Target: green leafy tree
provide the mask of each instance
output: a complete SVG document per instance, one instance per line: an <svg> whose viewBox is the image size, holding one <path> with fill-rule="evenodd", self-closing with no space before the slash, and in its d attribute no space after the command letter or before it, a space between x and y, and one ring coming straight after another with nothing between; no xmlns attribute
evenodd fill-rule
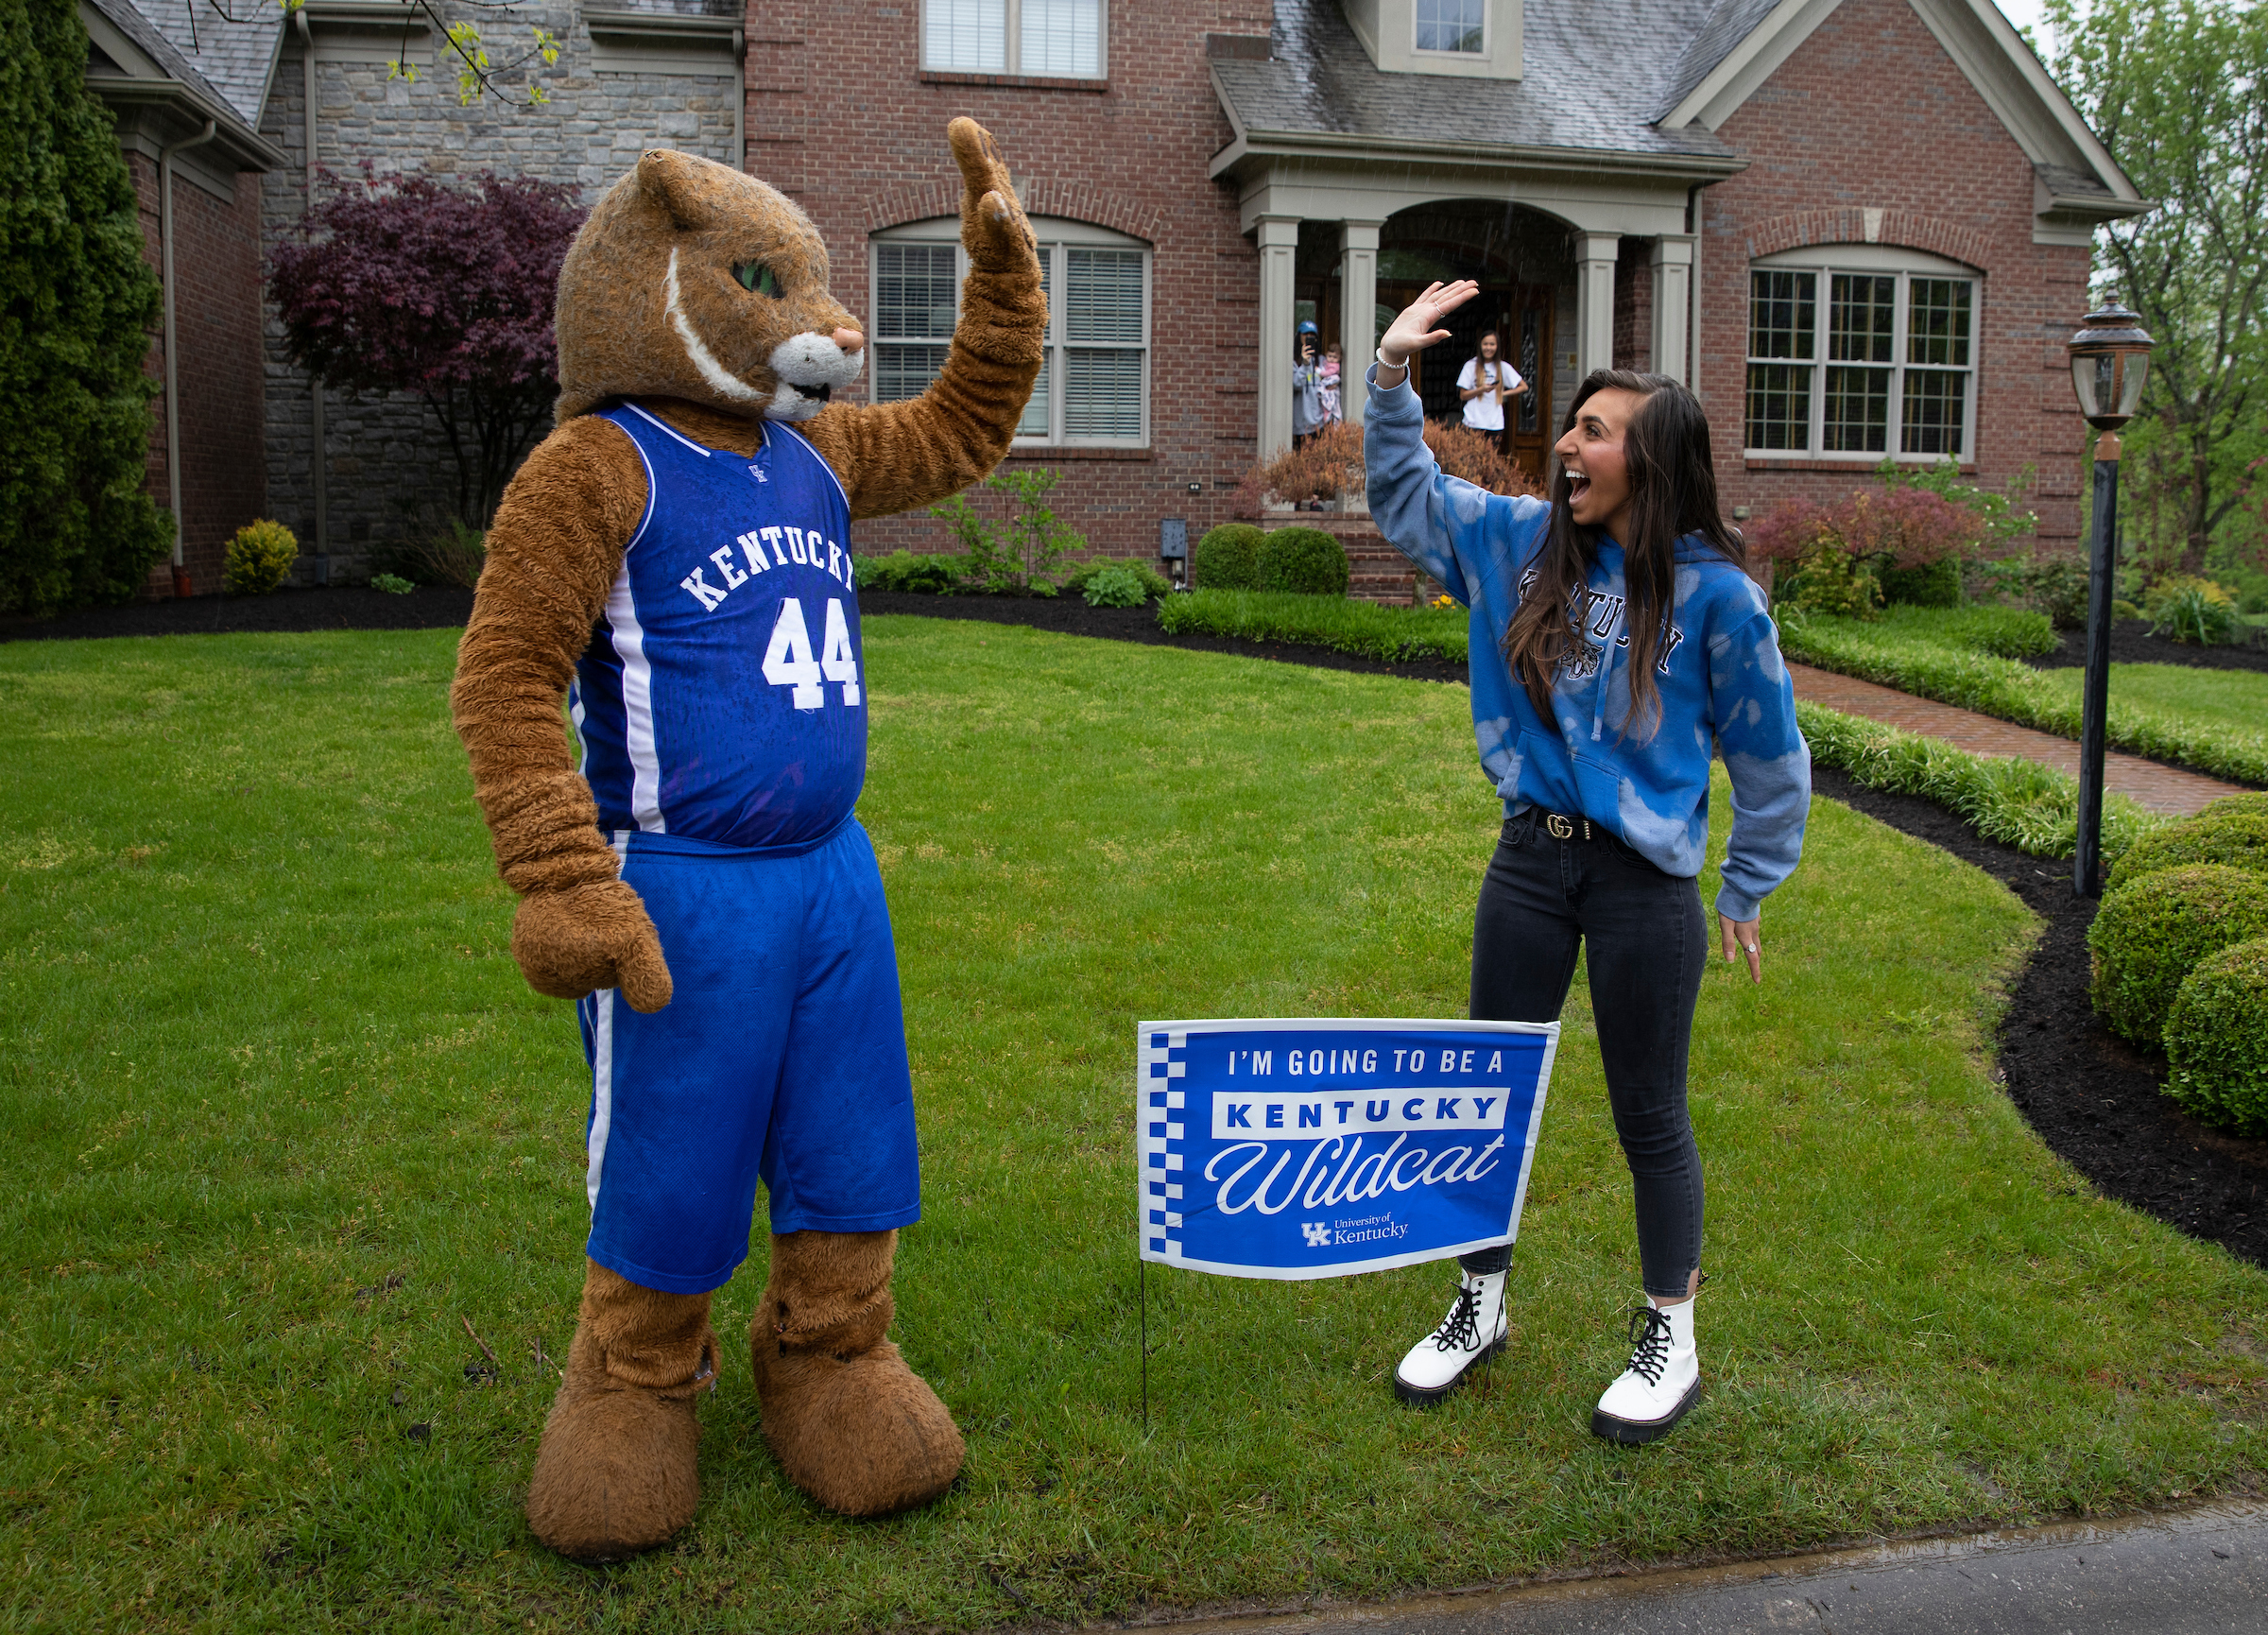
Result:
<svg viewBox="0 0 2268 1635"><path fill-rule="evenodd" d="M134 195L111 115L84 91L88 41L73 0L0 0L0 123L10 134L0 146L0 611L45 613L65 607L129 598L172 542L171 522L144 491L154 382L143 368L159 311L159 284L146 265Z"/></svg>
<svg viewBox="0 0 2268 1635"><path fill-rule="evenodd" d="M2048 0L2046 15L2061 46L2051 66L2155 211L2107 227L2099 235L2099 261L2156 340L2142 413L2128 440L2128 468L2139 480L2132 520L2158 519L2169 559L2144 568L2200 567L2217 529L2252 521L2244 475L2268 445L2268 8L2248 0Z"/></svg>

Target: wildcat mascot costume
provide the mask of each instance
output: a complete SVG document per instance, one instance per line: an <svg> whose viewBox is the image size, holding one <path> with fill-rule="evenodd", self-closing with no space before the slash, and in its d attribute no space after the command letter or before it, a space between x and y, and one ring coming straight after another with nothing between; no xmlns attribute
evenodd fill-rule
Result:
<svg viewBox="0 0 2268 1635"><path fill-rule="evenodd" d="M829 400L860 372L865 337L828 290L828 254L805 215L765 183L712 161L656 149L604 196L574 243L558 278L558 428L533 452L503 498L460 655L452 705L504 878L520 894L511 952L537 991L576 1001L593 1081L587 1179L593 1217L577 1329L534 1469L527 1508L536 1535L566 1557L605 1560L662 1543L690 1521L697 1498L696 1402L721 1368L710 1301L746 1256L758 1179L771 1199L770 1277L749 1335L765 1433L789 1477L822 1505L848 1515L884 1515L935 1499L957 1475L965 1447L946 1408L886 1339L896 1229L919 1218L915 1128L894 951L874 851L851 813L866 769L866 681L849 551L850 523L939 500L984 475L1005 455L1041 361L1046 312L1034 240L991 137L963 118L948 133L965 184L961 236L970 263L956 331L939 378L919 400L857 407ZM563 691L583 744L577 768L559 717Z"/></svg>

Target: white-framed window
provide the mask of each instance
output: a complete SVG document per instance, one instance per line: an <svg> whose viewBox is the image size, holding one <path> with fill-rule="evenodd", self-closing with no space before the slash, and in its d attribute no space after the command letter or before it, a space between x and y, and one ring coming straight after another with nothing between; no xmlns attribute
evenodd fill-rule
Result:
<svg viewBox="0 0 2268 1635"><path fill-rule="evenodd" d="M1879 463L1885 456L1904 459L1972 458L1975 443L1978 320L1983 281L1971 268L1923 254L1867 246L1828 246L1760 259L1751 265L1744 442L1751 456L1787 456Z"/></svg>
<svg viewBox="0 0 2268 1635"><path fill-rule="evenodd" d="M1486 14L1488 0L1415 0L1415 50L1479 54L1486 52Z"/></svg>
<svg viewBox="0 0 2268 1635"><path fill-rule="evenodd" d="M1106 0L922 0L922 61L926 69L1044 77L1101 77L1105 76Z"/></svg>
<svg viewBox="0 0 2268 1635"><path fill-rule="evenodd" d="M1018 433L1018 444L1141 447L1148 444L1151 248L1141 240L1091 224L1045 216L1032 218L1050 312L1044 363ZM959 282L968 269L957 219L948 217L885 230L871 238L873 303L871 343L875 402L891 402L918 396L941 370L956 319Z"/></svg>

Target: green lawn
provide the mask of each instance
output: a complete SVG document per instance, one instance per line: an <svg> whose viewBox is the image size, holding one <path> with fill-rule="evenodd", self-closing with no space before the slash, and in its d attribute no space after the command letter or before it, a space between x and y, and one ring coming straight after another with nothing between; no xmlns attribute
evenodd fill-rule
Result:
<svg viewBox="0 0 2268 1635"><path fill-rule="evenodd" d="M901 1250L899 1337L971 1433L968 1475L939 1506L884 1524L821 1515L785 1484L761 1443L744 1359L704 1408L704 1506L679 1547L606 1573L568 1567L532 1542L518 1508L554 1379L534 1358L565 1352L581 1267L583 1074L569 1007L528 994L507 955L507 915L444 710L451 633L190 638L0 646L0 706L15 817L0 862L0 1112L12 1140L0 1217L9 1291L0 1358L15 1400L0 1424L0 1621L11 1629L849 1629L1097 1617L1238 1597L1373 1596L1594 1563L1795 1547L1860 1534L2160 1503L2244 1485L2268 1458L2268 1276L2091 1195L2036 1142L1990 1080L1981 1043L2032 924L2002 887L1924 846L1822 802L1803 870L1768 908L1765 988L1711 966L1694 1045L1694 1110L1712 1186L1703 1406L1665 1446L1618 1452L1586 1431L1637 1286L1627 1190L1580 997L1572 1005L1514 1281L1516 1337L1490 1387L1421 1417L1391 1401L1386 1370L1446 1300L1442 1268L1299 1285L1151 1274L1151 1434L1138 1419L1130 1095L1133 1022L1158 1015L1462 1014L1470 904L1495 825L1459 689L955 622L877 618L868 626L875 754L867 804L896 912L925 1147L926 1217ZM728 1338L746 1323L762 1281L751 1264L718 1301Z"/></svg>
<svg viewBox="0 0 2268 1635"><path fill-rule="evenodd" d="M2080 735L2082 670L2070 668L2040 671L2006 655L2005 610L1893 608L1874 622L1803 613L1781 618L1781 644L1787 658L2069 737ZM2268 784L2268 674L2202 669L2188 665L2112 665L2105 733L2110 746L2256 785Z"/></svg>
<svg viewBox="0 0 2268 1635"><path fill-rule="evenodd" d="M2108 694L2114 701L2202 732L2259 735L2268 722L2268 672L2208 669L2180 664L2112 664ZM2084 669L2060 668L2042 673L2042 679L2073 713L2079 710Z"/></svg>

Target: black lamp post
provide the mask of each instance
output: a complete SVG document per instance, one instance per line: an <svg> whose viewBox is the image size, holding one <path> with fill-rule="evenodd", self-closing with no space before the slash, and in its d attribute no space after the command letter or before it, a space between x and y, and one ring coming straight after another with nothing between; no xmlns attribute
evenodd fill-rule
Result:
<svg viewBox="0 0 2268 1635"><path fill-rule="evenodd" d="M2094 450L2089 598L2082 727L2080 783L2073 884L2076 894L2092 899L2101 895L2101 833L2111 609L2115 588L2118 474L2122 450L2117 433L2136 413L2147 373L2152 339L2139 326L2139 315L2122 305L2115 293L2106 293L2102 307L2088 314L2069 345L2074 386L2084 418L2099 432Z"/></svg>

